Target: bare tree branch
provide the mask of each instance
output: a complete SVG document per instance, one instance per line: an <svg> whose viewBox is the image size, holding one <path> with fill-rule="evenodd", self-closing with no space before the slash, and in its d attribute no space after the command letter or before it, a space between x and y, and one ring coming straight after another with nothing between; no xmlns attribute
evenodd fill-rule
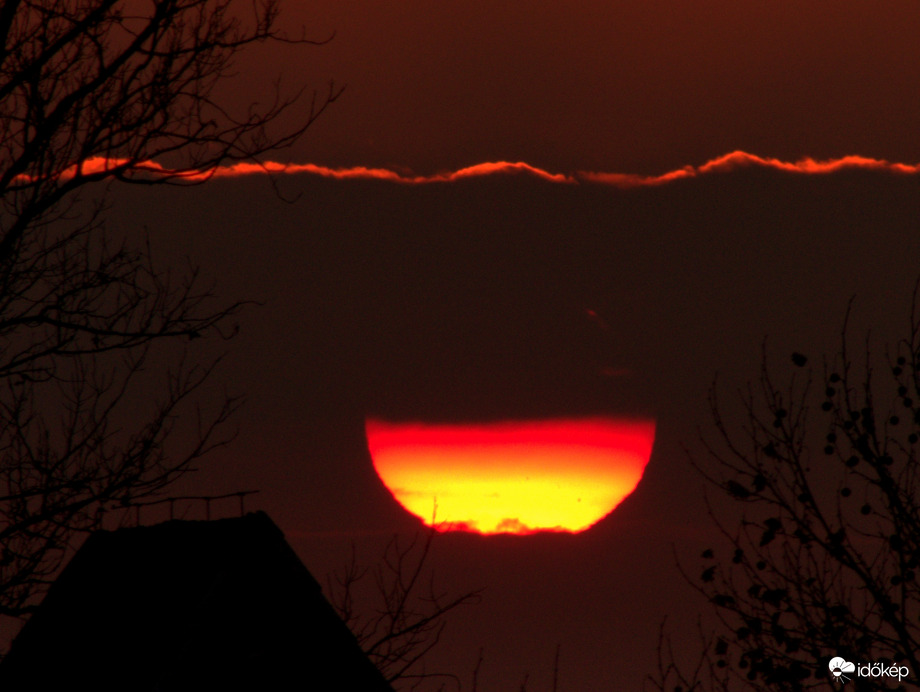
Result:
<svg viewBox="0 0 920 692"><path fill-rule="evenodd" d="M204 182L219 165L256 158L295 142L342 91L331 85L322 94L285 93L277 86L270 101L234 111L219 94L241 50L261 42L316 43L278 30L278 0L10 0L0 3L0 616L22 617L30 613L78 534L97 528L106 512L157 498L203 456L233 437L225 424L241 402L231 395L209 405L198 401L218 359L200 344L231 337L242 302L221 303L195 266L165 267L155 262L149 242L130 242L104 225L108 187L117 181L140 184Z"/></svg>
<svg viewBox="0 0 920 692"><path fill-rule="evenodd" d="M710 402L716 434L706 445L708 457L693 462L710 485L745 508L740 520L722 520L709 510L729 554L704 550L698 576L684 568L685 577L708 599L721 625L718 636L704 642L701 657L703 672L683 673L668 655L653 680L660 691L674 679L685 689L736 689L727 683L732 678L738 689L777 690L826 689L829 659L840 654L849 661L882 662L908 666L913 675L903 680L872 680L875 687L920 687L920 582L920 469L917 456L920 437L920 326L916 290L908 335L887 355L886 375L877 379L868 336L857 357L852 352L847 318L841 331L839 352L814 369L802 354L792 354L793 369L786 386L777 385L764 357L759 379L739 394L743 418L728 419L713 387ZM726 669L721 676L710 675L713 660Z"/></svg>
<svg viewBox="0 0 920 692"><path fill-rule="evenodd" d="M411 683L410 690L427 680L456 676L439 672L417 671L424 658L439 642L449 613L462 606L479 602L482 593L477 589L457 595L449 595L437 589L428 565L433 541L438 531L431 528L424 536L416 535L406 546L395 535L387 546L380 563L373 568L359 566L354 553L344 571L329 579L330 599L339 614L355 635L362 648L390 682L401 681Z"/></svg>

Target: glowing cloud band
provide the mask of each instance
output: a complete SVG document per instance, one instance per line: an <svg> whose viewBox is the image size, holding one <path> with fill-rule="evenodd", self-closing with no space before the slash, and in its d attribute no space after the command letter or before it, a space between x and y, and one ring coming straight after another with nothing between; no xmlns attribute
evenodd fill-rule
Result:
<svg viewBox="0 0 920 692"><path fill-rule="evenodd" d="M485 162L457 170L425 175L407 174L384 168L356 167L335 168L312 164L291 164L268 161L259 163L243 162L202 171L190 170L170 170L153 161L132 162L127 160L92 158L61 171L58 176L63 179L78 177L96 178L116 176L127 179L197 183L216 178L233 178L258 175L309 175L342 180L377 180L406 185L438 184L497 175L524 175L559 184L598 184L622 189L659 186L681 180L734 171L745 168L760 168L805 175L824 175L846 170L868 170L900 175L917 175L920 171L920 164L905 164L855 155L823 160L804 158L794 162L756 155L741 151L734 151L697 166L687 166L657 175L646 175L590 171L580 171L569 174L553 173L523 162ZM15 181L23 186L29 183L28 176L19 176Z"/></svg>
<svg viewBox="0 0 920 692"><path fill-rule="evenodd" d="M409 512L443 530L463 530L486 534L549 531L581 532L614 510L636 487L649 460L654 438L654 421L594 418L481 424L451 424L393 423L371 419L365 422L368 444L376 471L398 502Z"/></svg>

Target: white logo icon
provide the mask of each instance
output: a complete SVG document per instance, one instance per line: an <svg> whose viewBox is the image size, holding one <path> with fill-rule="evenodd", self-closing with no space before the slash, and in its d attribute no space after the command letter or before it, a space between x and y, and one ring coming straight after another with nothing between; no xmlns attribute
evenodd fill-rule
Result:
<svg viewBox="0 0 920 692"><path fill-rule="evenodd" d="M856 670L856 664L847 661L843 658L838 656L831 659L828 665L830 672L833 674L834 678L842 683L850 679L843 673L854 673Z"/></svg>

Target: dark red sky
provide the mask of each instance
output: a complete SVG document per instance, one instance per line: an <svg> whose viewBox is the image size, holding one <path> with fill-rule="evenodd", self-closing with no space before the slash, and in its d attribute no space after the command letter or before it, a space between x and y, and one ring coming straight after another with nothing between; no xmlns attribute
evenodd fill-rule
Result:
<svg viewBox="0 0 920 692"><path fill-rule="evenodd" d="M125 191L111 217L120 224L147 224L163 261L188 254L199 259L223 295L265 301L247 312L215 389L247 392L238 439L193 478L194 488L214 492L260 487L256 504L270 512L318 576L344 563L353 540L371 561L394 530L408 536L416 526L376 480L363 434L364 415L442 420L493 419L609 412L657 417L658 436L649 467L635 494L611 516L581 537L492 538L446 536L436 548L438 574L447 589L486 587L484 602L456 618L437 660L469 681L479 647L485 647L487 689L513 689L527 670L536 689L548 689L554 645L562 644L563 690L635 689L653 664L658 623L666 615L684 635L702 605L682 582L674 563L674 550L691 563L714 537L701 501L702 483L689 469L684 445L700 453L696 429L709 423L705 394L717 371L727 396L757 373L764 335L781 374L794 348L814 356L835 348L848 297L857 295L852 324L872 328L879 339L905 325L920 250L918 178L864 170L810 176L753 168L627 191L603 185L553 183L520 174L423 185L298 175L279 179L280 190L296 202L283 203L262 176L215 181L202 188ZM627 374L609 377L597 374L604 365ZM588 317L588 309L602 316L607 329Z"/></svg>
<svg viewBox="0 0 920 692"><path fill-rule="evenodd" d="M349 86L342 101L290 155L292 159L332 165L402 165L423 173L498 159L521 160L556 171L595 169L650 173L704 161L734 149L787 159L853 154L907 161L920 161L920 142L915 125L920 119L920 63L915 59L920 13L911 0L871 3L827 0L738 2L731 0L589 0L564 3L504 0L490 3L357 0L283 3L291 28L305 25L312 36L323 37L336 30L335 40L320 50L294 48L260 55L253 73L283 73L291 85L303 79L321 86L329 77Z"/></svg>
<svg viewBox="0 0 920 692"><path fill-rule="evenodd" d="M815 355L834 348L848 298L857 295L852 323L883 338L905 324L920 254L920 178L855 168L827 175L805 175L752 166L632 190L587 182L553 183L522 173L419 185L286 174L276 179L285 203L261 175L214 181L201 188L120 190L112 221L133 230L145 224L165 259L188 255L200 261L223 295L265 301L246 312L218 386L248 393L238 439L194 478L195 486L213 492L259 487L258 505L274 517L319 579L346 559L353 540L371 561L391 532L411 533L415 525L375 479L363 435L364 415L480 420L603 412L656 416L659 434L646 477L621 509L583 536L500 538L445 536L436 549L437 574L449 589L485 587L484 603L456 617L434 662L468 679L483 646L482 690L512 690L529 670L532 690L549 690L555 644L561 644L561 691L634 690L653 666L658 625L666 613L681 637L703 606L676 573L674 551L691 563L713 536L701 500L701 481L689 470L684 445L698 451L697 428L709 423L705 394L717 371L729 393L757 374L764 335L781 372L793 348ZM282 160L328 166L370 166L424 175L492 161L523 161L553 173L661 174L740 150L783 160L858 155L906 163L920 161L920 62L915 58L920 16L916 3L675 1L439 3L435 2L325 1L284 5L293 32L303 22L317 38L335 29L336 39L324 48L266 47L250 55L234 88L240 99L256 93L276 74L288 85L347 82L346 94ZM603 365L625 375L600 376Z"/></svg>

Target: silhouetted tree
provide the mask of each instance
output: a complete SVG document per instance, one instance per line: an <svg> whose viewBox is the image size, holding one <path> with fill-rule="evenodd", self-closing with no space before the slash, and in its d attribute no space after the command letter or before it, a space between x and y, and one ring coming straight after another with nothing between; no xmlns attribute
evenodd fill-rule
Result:
<svg viewBox="0 0 920 692"><path fill-rule="evenodd" d="M395 536L389 541L380 560L372 566L359 564L354 547L351 558L343 569L327 578L328 598L339 615L356 637L362 649L397 692L450 692L469 689L473 692L480 691L479 677L485 662L484 649L479 649L475 664L469 675L469 687L464 683L465 675L430 669L425 658L440 642L450 616L457 608L480 603L482 596L481 588L452 594L437 587L430 563L433 545L439 533L438 529L430 528L407 541ZM557 644L552 664L551 683L545 689L554 692L559 690L561 644ZM515 692L529 692L530 674L525 671Z"/></svg>
<svg viewBox="0 0 920 692"><path fill-rule="evenodd" d="M187 407L211 371L214 361L198 362L190 340L232 331L226 321L240 305L217 305L195 268L177 272L156 265L146 244L115 240L102 221L107 180L146 184L201 182L222 163L253 158L294 142L338 94L335 88L303 104L276 89L268 106L253 105L236 114L216 93L242 48L262 41L310 42L278 33L276 0L5 0L0 3L0 616L27 615L59 565L75 533L95 528L106 511L161 492L223 438L217 431L237 405L231 398L205 412ZM167 441L177 424L191 424L193 442L178 450ZM165 362L158 348L179 344L178 357Z"/></svg>
<svg viewBox="0 0 920 692"><path fill-rule="evenodd" d="M873 687L920 686L920 464L920 311L916 291L908 335L888 349L884 361L870 354L869 340L854 354L844 325L840 351L816 369L804 354L792 354L788 380L780 386L764 360L759 379L741 394L743 419L731 419L712 389L710 403L717 435L707 444L708 458L694 461L710 485L744 507L740 521L715 520L724 539L723 547L704 550L699 574L688 577L708 600L722 625L711 636L702 629L703 655L694 666L678 665L666 636L661 641L659 670L650 683L657 690L789 690L828 689L828 660L838 655L851 662L887 662L909 667L908 678L873 677Z"/></svg>
<svg viewBox="0 0 920 692"><path fill-rule="evenodd" d="M448 594L436 586L429 564L432 546L438 530L431 528L424 535L418 534L407 543L394 536L387 546L380 562L372 567L359 565L354 552L344 571L330 578L328 587L331 603L355 635L361 647L390 683L405 683L401 689L413 690L426 683L435 682L441 690L445 689L444 679L450 680L454 689L459 687L459 677L452 673L435 672L424 668L424 658L439 642L449 614L459 607L479 602L481 591L473 590L458 594Z"/></svg>

